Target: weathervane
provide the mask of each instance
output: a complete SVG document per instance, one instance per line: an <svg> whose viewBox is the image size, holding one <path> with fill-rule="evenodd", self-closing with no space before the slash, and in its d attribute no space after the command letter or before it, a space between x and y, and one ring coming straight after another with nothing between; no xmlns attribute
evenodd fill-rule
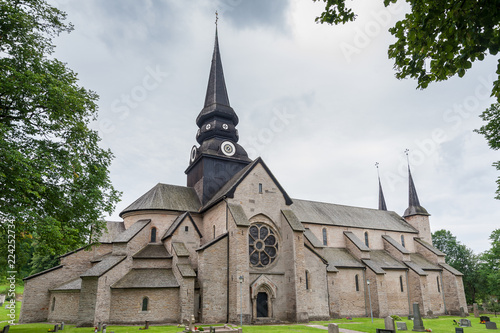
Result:
<svg viewBox="0 0 500 333"><path fill-rule="evenodd" d="M216 17L215 24L217 27L218 21L218 12L216 11L215 13Z"/></svg>
<svg viewBox="0 0 500 333"><path fill-rule="evenodd" d="M375 165L377 169L377 173L379 178L380 178L379 171L379 162L376 162Z"/></svg>
<svg viewBox="0 0 500 333"><path fill-rule="evenodd" d="M408 166L409 168L409 149L405 149L405 151L404 151L406 155L407 159Z"/></svg>

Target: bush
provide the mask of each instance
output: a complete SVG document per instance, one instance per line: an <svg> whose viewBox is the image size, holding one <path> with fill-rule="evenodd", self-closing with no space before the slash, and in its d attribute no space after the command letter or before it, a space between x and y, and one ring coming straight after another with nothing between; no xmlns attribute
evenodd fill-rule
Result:
<svg viewBox="0 0 500 333"><path fill-rule="evenodd" d="M391 318L392 318L396 321L402 321L402 318L396 315L392 315Z"/></svg>

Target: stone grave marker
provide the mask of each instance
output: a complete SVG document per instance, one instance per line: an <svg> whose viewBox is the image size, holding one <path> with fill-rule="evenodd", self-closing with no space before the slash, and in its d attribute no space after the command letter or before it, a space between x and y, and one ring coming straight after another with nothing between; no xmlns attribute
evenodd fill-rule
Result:
<svg viewBox="0 0 500 333"><path fill-rule="evenodd" d="M59 330L63 330L65 325L64 321L63 323L62 321L59 328Z"/></svg>
<svg viewBox="0 0 500 333"><path fill-rule="evenodd" d="M7 325L3 327L2 333L8 333L10 328L10 325Z"/></svg>
<svg viewBox="0 0 500 333"><path fill-rule="evenodd" d="M478 304L476 303L473 304L473 309L474 315L477 319L479 316Z"/></svg>
<svg viewBox="0 0 500 333"><path fill-rule="evenodd" d="M103 324L102 331L102 333L106 333L107 327L107 325L105 324Z"/></svg>
<svg viewBox="0 0 500 333"><path fill-rule="evenodd" d="M471 326L471 321L468 319L460 319L460 323L459 323L461 327L471 327L472 325Z"/></svg>
<svg viewBox="0 0 500 333"><path fill-rule="evenodd" d="M418 303L413 303L413 312L414 318L413 320L414 326L412 330L412 331L425 332L425 327L424 327L422 318L420 312Z"/></svg>
<svg viewBox="0 0 500 333"><path fill-rule="evenodd" d="M395 328L394 319L392 317L388 316L384 318L385 329L388 330L393 330L394 332Z"/></svg>
<svg viewBox="0 0 500 333"><path fill-rule="evenodd" d="M339 328L337 324L333 323L329 323L328 326L328 333L339 333Z"/></svg>
<svg viewBox="0 0 500 333"><path fill-rule="evenodd" d="M399 331L406 331L407 329L407 327L406 322L396 322L398 332Z"/></svg>
<svg viewBox="0 0 500 333"><path fill-rule="evenodd" d="M460 317L464 317L462 318L466 317L466 314L463 307L460 307Z"/></svg>
<svg viewBox="0 0 500 333"><path fill-rule="evenodd" d="M495 329L495 330L497 329L496 322L486 322L485 324L487 329Z"/></svg>
<svg viewBox="0 0 500 333"><path fill-rule="evenodd" d="M459 327L455 327L455 333L464 333L464 332L463 328Z"/></svg>

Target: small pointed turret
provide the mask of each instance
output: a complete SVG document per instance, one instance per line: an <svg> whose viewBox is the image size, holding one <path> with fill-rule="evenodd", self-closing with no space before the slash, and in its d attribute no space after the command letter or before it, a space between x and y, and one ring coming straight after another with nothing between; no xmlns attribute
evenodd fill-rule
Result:
<svg viewBox="0 0 500 333"><path fill-rule="evenodd" d="M409 166L408 164L409 186L409 206L405 211L403 217L406 217L414 215L424 215L428 216L430 215L425 208L420 205L418 197L414 183L412 178L411 171Z"/></svg>
<svg viewBox="0 0 500 333"><path fill-rule="evenodd" d="M378 209L380 210L387 211L387 208L383 192L381 184L380 177L379 178L379 207Z"/></svg>

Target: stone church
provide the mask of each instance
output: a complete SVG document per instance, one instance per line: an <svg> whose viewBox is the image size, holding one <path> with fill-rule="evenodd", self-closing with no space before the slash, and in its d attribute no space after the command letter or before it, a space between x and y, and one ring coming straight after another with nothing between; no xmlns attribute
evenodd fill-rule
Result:
<svg viewBox="0 0 500 333"><path fill-rule="evenodd" d="M177 323L187 320L193 315L201 323L239 322L241 313L243 323L302 322L349 316L368 316L411 315L413 303L419 303L421 313L458 314L466 305L461 273L445 263L445 254L432 246L429 213L421 207L409 169L409 206L402 216L387 210L381 188L378 210L291 198L262 159L251 160L242 146L238 144L238 118L228 99L216 32L214 49L204 107L196 118L198 145L192 147L186 172L187 187L159 183L120 213L121 222L107 222L107 232L89 249L79 249L60 256L60 265L26 278L20 322L64 321L82 326L92 326L99 322L112 324Z"/></svg>

